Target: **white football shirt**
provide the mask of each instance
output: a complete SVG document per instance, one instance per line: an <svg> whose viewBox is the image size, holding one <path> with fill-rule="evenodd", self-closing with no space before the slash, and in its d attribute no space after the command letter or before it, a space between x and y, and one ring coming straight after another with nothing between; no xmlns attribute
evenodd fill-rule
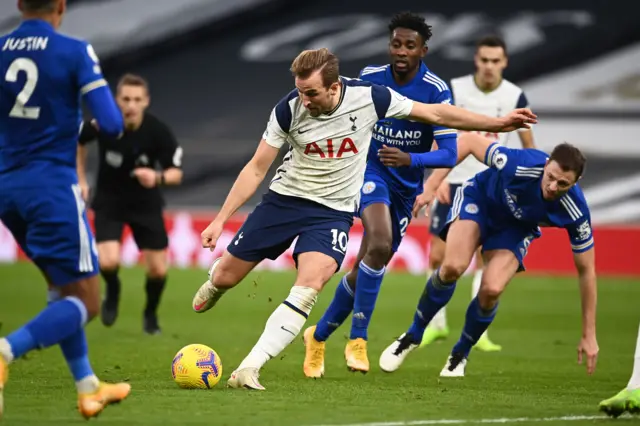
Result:
<svg viewBox="0 0 640 426"><path fill-rule="evenodd" d="M358 209L369 147L374 124L379 120L387 117L406 118L412 110L413 101L386 87L357 79L341 78L342 86L341 97L337 106L332 112L313 118L303 105L296 89L291 92L279 102L273 110L263 138L271 146L281 148L286 142L291 146L270 184L270 189L279 194L307 199L339 211L354 212Z"/></svg>
<svg viewBox="0 0 640 426"><path fill-rule="evenodd" d="M486 93L479 89L474 80L474 74L451 79L451 89L456 106L481 114L494 117L502 116L517 108L528 108L528 101L522 89L510 81L503 79L500 85L491 92ZM488 167L470 155L454 168L446 178L451 183L463 183ZM505 146L508 146L514 132L498 133L491 133L480 131L476 133L496 141Z"/></svg>

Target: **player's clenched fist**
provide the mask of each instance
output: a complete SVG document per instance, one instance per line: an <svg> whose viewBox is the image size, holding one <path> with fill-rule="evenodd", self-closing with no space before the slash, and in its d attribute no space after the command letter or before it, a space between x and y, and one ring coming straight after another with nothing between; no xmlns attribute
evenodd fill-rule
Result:
<svg viewBox="0 0 640 426"><path fill-rule="evenodd" d="M218 222L214 219L201 234L201 240L203 248L208 248L212 251L215 249L217 241L221 234L223 229L223 224Z"/></svg>

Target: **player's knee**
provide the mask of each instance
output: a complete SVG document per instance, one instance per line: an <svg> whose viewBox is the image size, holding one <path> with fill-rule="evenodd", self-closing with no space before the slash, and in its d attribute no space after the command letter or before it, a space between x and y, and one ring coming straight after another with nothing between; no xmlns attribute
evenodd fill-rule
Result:
<svg viewBox="0 0 640 426"><path fill-rule="evenodd" d="M99 259L100 270L109 272L116 271L119 267L119 261L118 257L114 256L101 256Z"/></svg>
<svg viewBox="0 0 640 426"><path fill-rule="evenodd" d="M440 271L439 275L442 280L446 282L456 281L463 275L469 265L464 260L453 258L455 259L444 259L440 267Z"/></svg>
<svg viewBox="0 0 640 426"><path fill-rule="evenodd" d="M164 263L157 262L159 263L150 264L147 270L147 276L151 278L157 279L164 278L167 274L167 265Z"/></svg>
<svg viewBox="0 0 640 426"><path fill-rule="evenodd" d="M478 293L478 299L480 306L484 309L489 309L493 308L498 301L506 286L496 282L483 282L480 289Z"/></svg>
<svg viewBox="0 0 640 426"><path fill-rule="evenodd" d="M383 238L385 237L376 238L372 236L370 242L368 243L366 256L367 262L365 263L372 268L379 269L385 266L392 253L392 242L390 238Z"/></svg>

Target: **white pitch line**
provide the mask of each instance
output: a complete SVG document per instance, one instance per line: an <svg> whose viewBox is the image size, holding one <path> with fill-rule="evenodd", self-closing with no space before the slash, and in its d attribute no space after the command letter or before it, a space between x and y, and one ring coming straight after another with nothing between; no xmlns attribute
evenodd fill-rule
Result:
<svg viewBox="0 0 640 426"><path fill-rule="evenodd" d="M548 422L596 420L608 419L610 417L604 416L560 416L558 417L547 417L533 418L529 417L509 418L479 419L438 419L422 420L406 421L384 422L363 423L323 425L314 425L317 426L408 426L431 425L447 425L470 424L503 424L529 422ZM632 417L622 417L617 420L632 419Z"/></svg>

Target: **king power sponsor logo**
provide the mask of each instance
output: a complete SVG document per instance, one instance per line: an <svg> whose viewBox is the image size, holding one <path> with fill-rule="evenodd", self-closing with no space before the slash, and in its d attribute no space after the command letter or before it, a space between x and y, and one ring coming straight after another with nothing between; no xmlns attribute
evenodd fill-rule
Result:
<svg viewBox="0 0 640 426"><path fill-rule="evenodd" d="M470 61L475 51L474 43L477 38L490 32L502 34L509 48L510 55L516 55L551 42L548 35L552 31L562 30L576 32L596 24L597 17L592 12L585 10L552 10L535 12L517 12L501 17L491 16L487 13L473 12L447 15L433 11L425 11L421 14L426 17L436 35L429 43L429 55L441 55L447 60ZM387 54L388 32L387 28L389 16L374 14L342 14L317 18L294 23L266 34L262 34L249 40L242 46L240 54L244 60L252 62L290 62L302 49L328 48L339 56L342 61L356 61Z"/></svg>

